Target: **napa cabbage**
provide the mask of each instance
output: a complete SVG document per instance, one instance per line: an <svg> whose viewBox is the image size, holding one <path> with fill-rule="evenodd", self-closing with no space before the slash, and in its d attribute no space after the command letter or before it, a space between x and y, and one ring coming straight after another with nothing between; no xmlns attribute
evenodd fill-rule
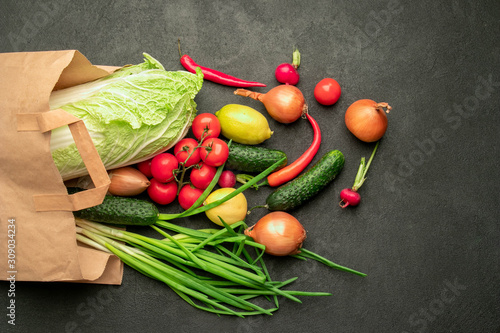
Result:
<svg viewBox="0 0 500 333"><path fill-rule="evenodd" d="M83 120L107 170L113 169L146 160L159 153L167 150L185 136L197 112L194 98L202 87L203 75L199 69L196 74L183 71L168 71L155 59L144 52L144 63L124 67L105 77L91 82L52 92L49 103L51 109L62 109ZM53 159L64 180L86 175L87 171L74 142L68 127L64 126L53 130L51 136L51 151Z"/></svg>

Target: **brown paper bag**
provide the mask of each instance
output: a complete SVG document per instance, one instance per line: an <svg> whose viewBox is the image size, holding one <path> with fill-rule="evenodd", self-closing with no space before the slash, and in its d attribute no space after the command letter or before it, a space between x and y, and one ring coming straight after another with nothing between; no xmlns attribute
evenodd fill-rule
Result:
<svg viewBox="0 0 500 333"><path fill-rule="evenodd" d="M117 257L77 244L74 218L72 211L101 204L109 186L109 178L83 122L62 110L49 110L49 98L52 91L90 81L104 76L117 68L93 66L82 54L75 50L60 51L0 54L0 142L2 150L0 154L0 280L14 279L20 281L67 281L112 284L122 284L123 264ZM50 151L50 130L68 124L95 188L71 195L67 194L65 185L52 159Z"/></svg>

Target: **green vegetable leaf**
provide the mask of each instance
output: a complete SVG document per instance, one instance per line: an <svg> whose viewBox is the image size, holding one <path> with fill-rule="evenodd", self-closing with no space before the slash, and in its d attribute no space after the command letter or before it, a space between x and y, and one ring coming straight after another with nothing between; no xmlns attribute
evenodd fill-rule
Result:
<svg viewBox="0 0 500 333"><path fill-rule="evenodd" d="M60 108L83 120L107 170L139 162L168 149L185 136L197 112L194 98L202 87L203 75L199 69L196 75L185 71L165 71L160 63L145 53L145 62L141 64L125 67L106 77L89 83L53 92L50 102L51 109ZM64 179L74 178L86 174L86 169L73 141L69 128L65 126L52 131L51 148L53 159Z"/></svg>

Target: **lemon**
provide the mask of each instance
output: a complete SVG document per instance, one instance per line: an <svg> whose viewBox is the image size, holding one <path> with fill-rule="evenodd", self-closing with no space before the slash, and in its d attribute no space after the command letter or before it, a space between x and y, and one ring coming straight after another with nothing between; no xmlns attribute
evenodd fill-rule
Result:
<svg viewBox="0 0 500 333"><path fill-rule="evenodd" d="M220 205L206 211L206 216L213 222L221 226L223 225L219 218L219 217L223 219L225 223L229 224L229 225L239 221L244 220L247 214L247 201L243 193L240 193ZM204 205L206 205L221 199L236 190L233 188L221 188L211 193L205 200Z"/></svg>
<svg viewBox="0 0 500 333"><path fill-rule="evenodd" d="M267 120L264 115L252 108L247 106L236 104L228 104L215 113L221 125L221 132L226 138L231 139L237 143L253 145L259 144L271 137L272 133Z"/></svg>

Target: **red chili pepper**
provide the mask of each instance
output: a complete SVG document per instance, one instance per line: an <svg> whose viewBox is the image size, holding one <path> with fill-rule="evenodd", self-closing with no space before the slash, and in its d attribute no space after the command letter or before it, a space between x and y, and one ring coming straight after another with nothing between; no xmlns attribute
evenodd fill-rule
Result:
<svg viewBox="0 0 500 333"><path fill-rule="evenodd" d="M192 73L196 73L195 68L199 67L204 75L204 79L217 83L222 84L227 86L238 87L266 87L266 85L262 83L250 81L242 80L238 78L225 74L219 71L198 65L192 58L187 55L183 55L180 60L181 63L185 69Z"/></svg>
<svg viewBox="0 0 500 333"><path fill-rule="evenodd" d="M309 164L312 160L316 154L320 146L321 140L321 134L319 126L315 120L306 112L306 116L312 126L314 135L312 144L310 146L300 157L291 164L267 176L267 181L269 185L275 187L280 185L293 179L299 175Z"/></svg>

